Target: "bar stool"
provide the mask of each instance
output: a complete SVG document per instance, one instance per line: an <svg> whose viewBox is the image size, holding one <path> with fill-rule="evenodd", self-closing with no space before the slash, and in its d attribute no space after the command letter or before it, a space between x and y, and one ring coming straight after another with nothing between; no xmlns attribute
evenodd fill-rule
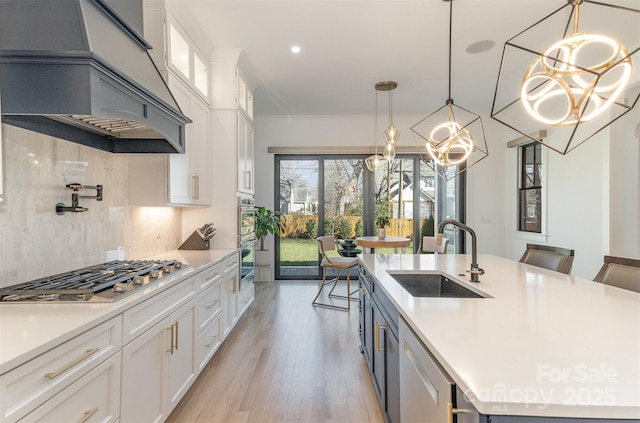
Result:
<svg viewBox="0 0 640 423"><path fill-rule="evenodd" d="M525 263L532 265L567 274L571 273L572 264L574 257L574 250L564 248L545 245L527 244L527 247L523 255L519 261Z"/></svg>
<svg viewBox="0 0 640 423"><path fill-rule="evenodd" d="M594 279L594 281L640 293L640 260L609 256L605 255L603 265Z"/></svg>
<svg viewBox="0 0 640 423"><path fill-rule="evenodd" d="M350 269L358 264L358 257L341 257L343 256L331 257L327 256L327 252L337 250L336 238L332 236L320 236L316 238L318 245L318 250L321 257L321 265L323 269L323 277L317 294L312 303L315 306L325 307L335 309L349 311L351 300L358 300L357 296L352 298L352 294L357 293L357 289L351 292L350 287ZM318 299L322 292L325 285L332 283L334 284L328 294L329 298L339 298L346 299L347 303L346 307L332 304L319 302ZM340 277L341 271L344 269L347 273L347 295L332 294ZM326 280L328 268L337 269L337 274L335 278L328 281Z"/></svg>

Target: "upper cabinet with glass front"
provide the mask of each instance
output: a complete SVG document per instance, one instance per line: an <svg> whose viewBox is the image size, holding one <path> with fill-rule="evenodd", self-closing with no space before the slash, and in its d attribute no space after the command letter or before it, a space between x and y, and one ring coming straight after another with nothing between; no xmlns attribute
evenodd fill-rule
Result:
<svg viewBox="0 0 640 423"><path fill-rule="evenodd" d="M209 104L209 70L208 62L194 42L187 34L173 16L161 2L144 2L144 17L145 36L154 48L149 53L166 81L169 71L181 79Z"/></svg>
<svg viewBox="0 0 640 423"><path fill-rule="evenodd" d="M251 72L251 68L247 58L241 49L224 48L214 50L211 67L212 80L212 93L211 104L214 109L240 109L247 117L251 123L253 120L253 91L256 84Z"/></svg>

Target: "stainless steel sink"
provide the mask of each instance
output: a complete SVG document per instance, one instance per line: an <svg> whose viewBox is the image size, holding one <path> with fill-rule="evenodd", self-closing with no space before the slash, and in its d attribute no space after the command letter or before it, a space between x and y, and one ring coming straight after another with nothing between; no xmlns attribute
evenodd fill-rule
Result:
<svg viewBox="0 0 640 423"><path fill-rule="evenodd" d="M469 289L441 274L414 273L389 273L398 283L414 297L432 297L455 298L484 298L486 297Z"/></svg>

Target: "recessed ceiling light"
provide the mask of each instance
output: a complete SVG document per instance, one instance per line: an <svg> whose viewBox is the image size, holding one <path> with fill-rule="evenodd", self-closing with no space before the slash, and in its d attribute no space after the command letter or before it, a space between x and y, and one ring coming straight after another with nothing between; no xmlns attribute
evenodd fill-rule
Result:
<svg viewBox="0 0 640 423"><path fill-rule="evenodd" d="M466 49L467 53L475 54L482 53L490 50L496 45L495 41L491 40L483 40L472 43Z"/></svg>
<svg viewBox="0 0 640 423"><path fill-rule="evenodd" d="M297 54L301 52L301 48L298 46L292 46L291 48L291 52L295 54Z"/></svg>

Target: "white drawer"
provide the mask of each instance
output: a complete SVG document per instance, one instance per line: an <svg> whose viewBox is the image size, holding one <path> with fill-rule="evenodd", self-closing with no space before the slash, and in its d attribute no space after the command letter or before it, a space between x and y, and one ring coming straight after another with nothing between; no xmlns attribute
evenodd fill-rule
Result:
<svg viewBox="0 0 640 423"><path fill-rule="evenodd" d="M118 352L97 367L39 407L20 421L20 423L35 422L88 422L112 423L118 420L120 404L121 353Z"/></svg>
<svg viewBox="0 0 640 423"><path fill-rule="evenodd" d="M222 273L222 263L218 262L207 269L201 272L197 275L199 284L199 289L202 291L206 289L219 280Z"/></svg>
<svg viewBox="0 0 640 423"><path fill-rule="evenodd" d="M197 341L197 354L198 372L200 372L206 365L220 345L222 337L221 318L222 314L220 313L212 320L198 336Z"/></svg>
<svg viewBox="0 0 640 423"><path fill-rule="evenodd" d="M243 315L246 310L253 301L254 297L254 287L253 283L239 295L237 306L239 311L238 314L239 316Z"/></svg>
<svg viewBox="0 0 640 423"><path fill-rule="evenodd" d="M190 277L177 285L150 298L123 313L123 345L125 345L143 333L172 312L196 296L196 277Z"/></svg>
<svg viewBox="0 0 640 423"><path fill-rule="evenodd" d="M235 254L231 256L224 259L222 263L222 267L223 273L225 273L237 266L238 266L239 260L239 254Z"/></svg>
<svg viewBox="0 0 640 423"><path fill-rule="evenodd" d="M5 374L0 377L0 393L2 412L0 421L16 421L65 388L119 350L121 346L122 321L120 315L70 340Z"/></svg>
<svg viewBox="0 0 640 423"><path fill-rule="evenodd" d="M214 316L220 312L221 308L221 283L219 282L212 286L211 286L205 291L200 294L198 300L198 325L197 332L203 329Z"/></svg>

